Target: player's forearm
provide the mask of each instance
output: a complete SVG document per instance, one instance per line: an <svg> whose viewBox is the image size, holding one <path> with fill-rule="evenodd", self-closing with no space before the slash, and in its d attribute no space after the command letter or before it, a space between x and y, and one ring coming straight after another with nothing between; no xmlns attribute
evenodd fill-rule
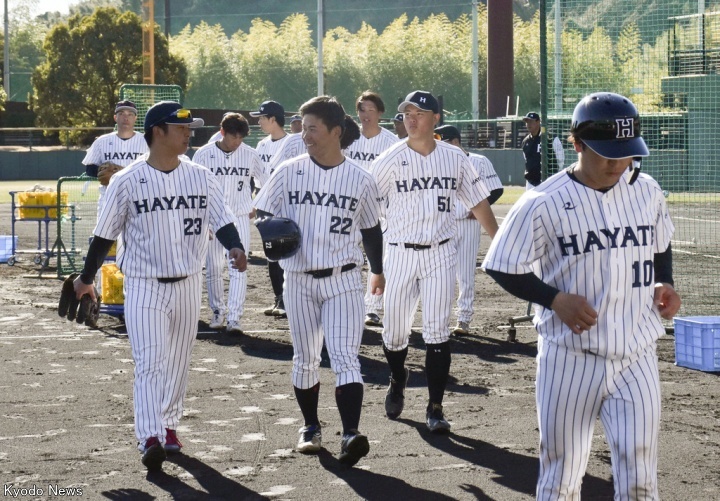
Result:
<svg viewBox="0 0 720 501"><path fill-rule="evenodd" d="M97 272L102 265L114 241L95 236L94 236L90 244L83 269L80 276L80 280L87 285L93 284Z"/></svg>
<svg viewBox="0 0 720 501"><path fill-rule="evenodd" d="M241 242L239 234L234 224L230 223L216 231L216 236L219 242L228 250L235 248L239 248L244 252L245 250Z"/></svg>
<svg viewBox="0 0 720 501"><path fill-rule="evenodd" d="M382 261L383 241L383 237L380 223L371 228L361 230L363 245L369 264L371 273L378 274L383 273Z"/></svg>
<svg viewBox="0 0 720 501"><path fill-rule="evenodd" d="M551 309L552 302L560 291L544 282L533 273L521 274L510 274L488 269L486 269L487 274L492 278L505 290L511 294L521 299L537 304L539 304L546 308Z"/></svg>
<svg viewBox="0 0 720 501"><path fill-rule="evenodd" d="M475 216L487 233L492 237L497 233L498 227L497 222L487 199L485 199L470 210Z"/></svg>

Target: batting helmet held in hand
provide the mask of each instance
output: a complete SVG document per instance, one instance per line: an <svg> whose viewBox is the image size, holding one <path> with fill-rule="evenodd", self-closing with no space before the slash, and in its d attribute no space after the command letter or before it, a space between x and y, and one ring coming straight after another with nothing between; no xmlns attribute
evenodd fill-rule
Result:
<svg viewBox="0 0 720 501"><path fill-rule="evenodd" d="M574 137L579 139L598 155L610 159L616 159L649 156L649 151L641 135L640 118L636 106L627 98L618 94L606 92L600 92L591 94L583 98L574 109L570 130Z"/></svg>
<svg viewBox="0 0 720 501"><path fill-rule="evenodd" d="M260 234L263 244L263 249L268 260L273 261L290 258L297 253L301 245L301 234L300 229L293 219L272 216L259 219L255 224Z"/></svg>

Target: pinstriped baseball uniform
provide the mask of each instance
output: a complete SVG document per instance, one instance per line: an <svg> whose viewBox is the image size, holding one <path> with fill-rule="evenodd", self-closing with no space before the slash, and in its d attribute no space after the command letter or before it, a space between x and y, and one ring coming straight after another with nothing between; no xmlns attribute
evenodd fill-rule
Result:
<svg viewBox="0 0 720 501"><path fill-rule="evenodd" d="M84 165L99 165L105 162L111 162L123 167L127 166L149 151L144 135L136 132L131 138L123 139L118 136L117 131L99 136L95 140L87 151L82 163ZM98 214L102 206L107 187L99 185Z"/></svg>
<svg viewBox="0 0 720 501"><path fill-rule="evenodd" d="M381 127L380 133L371 138L367 138L363 135L344 150L345 156L353 160L368 170L371 164L380 154L399 141L398 137L385 128ZM370 288L369 278L368 278L365 296L365 303L366 313L372 313L379 314L383 308L383 295L373 295Z"/></svg>
<svg viewBox="0 0 720 501"><path fill-rule="evenodd" d="M434 344L447 342L451 333L448 325L454 291L456 258L455 246L447 243L456 236L455 204L458 200L468 207L473 207L489 196L489 191L461 149L436 140L436 147L429 155L423 156L413 150L404 141L396 144L380 156L370 167L385 207L387 227L384 238L387 242L387 252L384 264L386 280L383 340L389 350L402 350L407 346L413 319L420 297L423 303L423 337L426 343ZM429 249L418 250L406 248L405 244L431 245Z"/></svg>
<svg viewBox="0 0 720 501"><path fill-rule="evenodd" d="M300 250L292 257L280 261L285 272L284 298L294 349L292 382L296 388L309 389L319 382L318 369L320 364L323 335L336 379L336 386L362 382L358 352L363 331L363 290L360 268L365 260L360 246L362 239L361 230L377 226L379 209L377 187L370 173L354 162L347 160L338 166L327 169L316 164L306 153L280 165L255 198L255 206L261 210L294 220L301 229L302 243ZM335 268L332 276L325 278L315 278L305 272ZM353 269L341 273L340 266L355 264Z"/></svg>
<svg viewBox="0 0 720 501"><path fill-rule="evenodd" d="M277 167L283 162L300 155L306 152L305 144L303 143L301 134L287 134L280 139L273 141L271 137L267 136L257 144L256 149L265 167L266 172L266 176L270 176Z"/></svg>
<svg viewBox="0 0 720 501"><path fill-rule="evenodd" d="M142 445L150 437L165 437L165 428L176 429L182 413L191 352L197 332L201 294L201 274L208 243L208 227L220 228L234 221L234 217L225 203L221 186L209 170L192 162L181 161L177 168L169 172L158 171L142 159L115 174L107 192L107 199L93 234L112 241L122 234L125 245L118 253L117 262L125 276L125 309L126 325L135 363L134 399L136 436ZM157 278L188 277L173 283L160 283Z"/></svg>
<svg viewBox="0 0 720 501"><path fill-rule="evenodd" d="M455 242L458 255L457 260L457 278L459 289L459 295L457 301L457 314L458 322L471 322L473 314L473 305L475 290L475 285L474 281L477 256L479 248L481 235L481 226L476 219L467 219L471 212L461 203L457 203L455 207L455 215L457 222L457 235ZM489 191L504 188L490 160L480 154L468 153L468 158Z"/></svg>
<svg viewBox="0 0 720 501"><path fill-rule="evenodd" d="M225 200L235 216L235 224L244 246L250 246L249 214L252 209L252 204L250 183L251 177L255 177L261 185L266 179L265 170L255 149L243 143L233 152L226 152L219 148L215 141L200 148L195 154L193 161L209 169L216 177L223 189ZM228 252L216 238L209 242L206 267L206 279L209 303L211 310L220 312L229 323L238 321L242 315L247 289L247 273L233 269L226 257ZM228 267L230 280L227 307L224 298L224 289L223 270Z"/></svg>
<svg viewBox="0 0 720 501"><path fill-rule="evenodd" d="M660 390L655 348L657 338L665 332L658 309L654 304L654 254L667 251L674 228L659 184L643 173L634 184L628 184L632 172L627 171L615 186L605 192L589 188L573 180L566 170L551 177L533 190L525 193L511 210L494 238L483 264L483 268L513 274L536 273L547 283L563 292L582 295L598 314L596 325L579 335L572 332L552 310L536 305L534 322L539 334L536 393L541 445L538 499L557 499L563 491L574 499L579 496L580 484L588 461L595 422L599 414L611 449L616 496L627 491L626 485L639 485L640 491L631 494L639 499L658 499L657 486L652 472L657 471L657 440L660 412Z"/></svg>
<svg viewBox="0 0 720 501"><path fill-rule="evenodd" d="M347 148L344 151L345 156L356 162L360 165L369 170L371 164L380 154L399 141L398 137L385 128L380 127L380 133L370 139L361 134L359 139L355 141Z"/></svg>

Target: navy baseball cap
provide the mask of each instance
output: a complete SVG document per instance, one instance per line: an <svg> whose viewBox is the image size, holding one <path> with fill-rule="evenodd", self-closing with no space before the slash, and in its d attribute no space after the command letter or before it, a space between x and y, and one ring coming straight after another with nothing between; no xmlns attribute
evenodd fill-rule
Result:
<svg viewBox="0 0 720 501"><path fill-rule="evenodd" d="M302 121L302 117L299 115L293 115L290 119L290 123L297 121Z"/></svg>
<svg viewBox="0 0 720 501"><path fill-rule="evenodd" d="M257 112L249 112L252 117L266 116L284 117L285 113L284 109L282 105L275 101L270 100L262 103L261 104Z"/></svg>
<svg viewBox="0 0 720 501"><path fill-rule="evenodd" d="M436 114L439 113L439 104L436 98L430 92L419 90L417 90L407 95L405 99L398 107L398 112L404 112L407 105L411 105L415 106L424 111L431 111Z"/></svg>
<svg viewBox="0 0 720 501"><path fill-rule="evenodd" d="M394 116L393 121L400 122L404 122L404 117L403 113L398 113Z"/></svg>
<svg viewBox="0 0 720 501"><path fill-rule="evenodd" d="M136 114L137 116L137 108L134 102L128 100L124 100L117 103L116 102L115 112L113 113L117 114L120 111L127 110L132 112Z"/></svg>
<svg viewBox="0 0 720 501"><path fill-rule="evenodd" d="M435 128L434 132L439 135L442 141L449 141L453 139L461 140L461 136L459 130L455 126L449 125L445 125Z"/></svg>
<svg viewBox="0 0 720 501"><path fill-rule="evenodd" d="M540 119L540 117L538 113L534 112L529 112L523 117L523 121L528 120L534 120L539 121Z"/></svg>
<svg viewBox="0 0 720 501"><path fill-rule="evenodd" d="M179 103L172 101L161 101L149 108L145 116L144 127L144 131L149 131L155 126L164 124L179 125L188 125L192 129L204 126L204 120L200 118L193 118L190 110L184 109Z"/></svg>

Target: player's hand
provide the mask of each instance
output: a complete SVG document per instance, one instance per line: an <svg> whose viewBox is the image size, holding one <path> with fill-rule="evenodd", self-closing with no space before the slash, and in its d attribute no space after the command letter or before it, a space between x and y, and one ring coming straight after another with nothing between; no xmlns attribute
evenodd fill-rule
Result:
<svg viewBox="0 0 720 501"><path fill-rule="evenodd" d="M371 273L369 285L370 285L371 294L378 296L382 295L384 293L385 285L385 279L384 274L377 274Z"/></svg>
<svg viewBox="0 0 720 501"><path fill-rule="evenodd" d="M658 308L661 317L667 320L672 319L679 309L681 305L681 301L680 297L675 290L673 286L667 283L656 283L654 293L654 303Z"/></svg>
<svg viewBox="0 0 720 501"><path fill-rule="evenodd" d="M84 294L88 294L95 302L97 300L97 296L95 290L94 284L84 284L81 280L79 275L73 282L73 284L77 299L80 300Z"/></svg>
<svg viewBox="0 0 720 501"><path fill-rule="evenodd" d="M556 295L551 305L552 309L565 324L576 334L580 334L584 331L589 331L597 322L597 313L591 306L583 296L561 292Z"/></svg>
<svg viewBox="0 0 720 501"><path fill-rule="evenodd" d="M233 248L229 251L228 256L231 262L233 268L238 270L242 272L246 271L247 267L247 258L245 252L238 248Z"/></svg>
<svg viewBox="0 0 720 501"><path fill-rule="evenodd" d="M254 219L256 216L256 210L257 209L253 208L248 215L249 219Z"/></svg>

